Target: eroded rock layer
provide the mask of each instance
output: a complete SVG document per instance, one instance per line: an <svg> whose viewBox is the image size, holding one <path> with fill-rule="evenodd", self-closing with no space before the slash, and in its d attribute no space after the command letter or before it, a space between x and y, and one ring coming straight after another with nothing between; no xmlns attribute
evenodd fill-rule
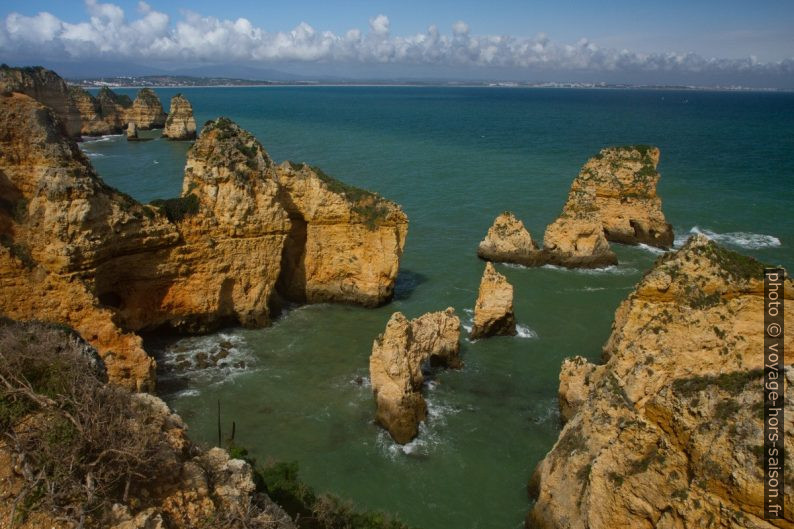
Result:
<svg viewBox="0 0 794 529"><path fill-rule="evenodd" d="M372 306L380 305L391 298L406 237L408 220L399 206L373 193L341 183L314 167L286 162L276 168L281 191L281 201L293 222L284 253L284 274L280 283L281 292L288 298L296 301L319 302L340 301Z"/></svg>
<svg viewBox="0 0 794 529"><path fill-rule="evenodd" d="M145 130L164 127L167 117L163 109L161 102L155 92L149 88L142 88L138 93L132 105L126 112L126 117L127 121L135 123L138 129Z"/></svg>
<svg viewBox="0 0 794 529"><path fill-rule="evenodd" d="M196 124L191 104L183 95L177 93L171 100L169 113L165 122L165 127L162 136L172 140L192 140L196 138Z"/></svg>
<svg viewBox="0 0 794 529"><path fill-rule="evenodd" d="M370 361L370 377L377 405L376 421L387 429L396 442L403 444L413 439L418 433L420 422L426 419L427 409L421 390L424 379L421 367L427 360L436 365L444 365L450 367L460 367L459 349L460 321L451 307L442 312L429 313L410 321L400 312L394 313L387 324L385 331L374 341Z"/></svg>
<svg viewBox="0 0 794 529"><path fill-rule="evenodd" d="M612 333L604 347L604 365L594 365L579 357L565 362L560 377L561 416L567 421L556 444L536 469L530 488L537 501L527 520L527 527L580 529L721 527L794 527L794 498L789 487L784 498L786 519L764 521L763 450L763 264L729 251L700 236L694 236L680 251L662 256L617 310ZM786 466L791 467L794 450L794 419L787 414L785 426ZM783 291L786 301L785 320L794 319L794 283L786 279ZM794 370L786 369L786 407L794 406ZM794 363L794 329L786 332L785 364Z"/></svg>
<svg viewBox="0 0 794 529"><path fill-rule="evenodd" d="M591 218L601 221L607 240L627 244L637 244L642 243L662 248L671 248L674 238L672 228L666 221L656 189L660 176L657 169L660 153L659 148L643 145L602 148L599 154L588 160L573 183L562 216L576 218Z"/></svg>
<svg viewBox="0 0 794 529"><path fill-rule="evenodd" d="M76 139L80 136L81 124L81 118L80 113L69 94L69 88L63 79L55 73L42 67L13 68L3 64L0 68L0 94L15 92L25 94L41 102L51 108L62 124L67 135Z"/></svg>
<svg viewBox="0 0 794 529"><path fill-rule="evenodd" d="M471 339L476 339L490 336L503 335L516 335L516 323L513 311L513 287L507 280L505 276L496 271L492 263L488 262L483 273L475 306L472 328L470 335Z"/></svg>
<svg viewBox="0 0 794 529"><path fill-rule="evenodd" d="M225 118L210 122L188 154L182 197L143 205L102 183L75 143L63 135L52 112L26 95L12 94L0 98L0 312L15 319L41 319L70 325L101 352L112 381L136 389L152 389L155 365L142 348L140 338L133 332L165 326L188 331L207 331L225 322L253 326L267 324L280 275L292 278L303 274L290 268L296 262L311 272L301 284L308 301L327 300L374 304L385 301L392 293L407 222L399 207L381 199L370 203L387 207L383 217L360 219L356 201L335 188L328 190L331 180L318 187L281 185L283 176L257 140ZM286 240L294 235L292 216L300 215L311 236L304 240L307 252L293 239L288 246ZM315 230L314 221L328 224Z"/></svg>

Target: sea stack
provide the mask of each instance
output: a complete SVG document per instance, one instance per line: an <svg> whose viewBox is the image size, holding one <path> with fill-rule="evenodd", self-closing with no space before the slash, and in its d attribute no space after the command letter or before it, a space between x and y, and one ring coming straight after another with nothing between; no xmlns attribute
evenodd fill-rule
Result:
<svg viewBox="0 0 794 529"><path fill-rule="evenodd" d="M143 88L138 93L131 107L126 113L127 121L135 123L138 129L145 130L164 127L166 119L166 115L159 99L155 92L149 88Z"/></svg>
<svg viewBox="0 0 794 529"><path fill-rule="evenodd" d="M176 94L171 100L169 113L164 126L163 136L171 140L194 140L196 137L196 124L191 104L187 99L180 94Z"/></svg>
<svg viewBox="0 0 794 529"><path fill-rule="evenodd" d="M478 296L475 304L472 328L470 338L475 339L498 335L516 335L516 323L513 308L513 287L507 280L505 276L496 271L492 263L487 262L481 281Z"/></svg>
<svg viewBox="0 0 794 529"><path fill-rule="evenodd" d="M286 245L282 265L284 271L279 286L279 291L287 299L298 302L351 302L366 306L379 306L391 299L408 228L407 216L398 205L372 192L345 184L328 175L318 168L303 164L284 162L275 169L281 189L281 202L288 211L292 226Z"/></svg>
<svg viewBox="0 0 794 529"><path fill-rule="evenodd" d="M496 217L493 224L489 229L486 236L480 243L478 249L478 256L483 259L496 262L503 262L519 264L526 266L534 266L544 263L543 255L521 220L517 219L512 212L505 212Z"/></svg>
<svg viewBox="0 0 794 529"><path fill-rule="evenodd" d="M429 360L432 364L460 367L459 355L460 321L451 307L442 312L428 313L409 322L401 312L394 313L387 324L385 331L374 341L370 361L370 377L377 406L376 421L386 429L397 443L405 444L417 436L420 422L426 418L427 407L421 391L424 379L421 368L422 364Z"/></svg>
<svg viewBox="0 0 794 529"><path fill-rule="evenodd" d="M129 141L135 141L139 140L137 128L136 124L134 122L130 122L127 127L126 132L126 139Z"/></svg>
<svg viewBox="0 0 794 529"><path fill-rule="evenodd" d="M92 95L82 88L77 86L69 86L69 95L79 112L81 119L81 134L88 136L99 136L113 133L112 128L102 119L101 110L99 103Z"/></svg>
<svg viewBox="0 0 794 529"><path fill-rule="evenodd" d="M102 87L99 91L96 99L100 108L102 120L106 122L113 133L121 133L125 128L128 122L127 114L134 103L129 96L117 94L107 87Z"/></svg>
<svg viewBox="0 0 794 529"><path fill-rule="evenodd" d="M662 255L616 312L612 332L603 349L603 365L591 364L581 357L565 362L560 378L560 408L565 424L554 447L538 465L529 487L536 501L527 519L527 528L708 527L716 519L720 527L766 527L762 452L764 429L762 420L764 367L764 265L698 235L691 238L679 251ZM784 356L787 406L794 402L794 329L786 327ZM785 320L794 322L794 282L786 278L780 294L785 300ZM783 439L787 454L794 452L794 431L789 420ZM793 496L787 491L783 502L791 506Z"/></svg>
<svg viewBox="0 0 794 529"><path fill-rule="evenodd" d="M624 244L645 244L666 249L672 246L674 238L672 227L666 221L656 189L660 176L657 169L661 152L656 147L644 145L632 145L601 149L600 153L588 160L573 183L566 203L563 209L563 216L574 218L590 218L600 221L607 240Z"/></svg>

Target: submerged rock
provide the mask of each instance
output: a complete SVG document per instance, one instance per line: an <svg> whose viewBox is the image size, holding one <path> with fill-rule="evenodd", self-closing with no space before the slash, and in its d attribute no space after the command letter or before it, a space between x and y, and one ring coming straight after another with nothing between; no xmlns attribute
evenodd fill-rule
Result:
<svg viewBox="0 0 794 529"><path fill-rule="evenodd" d="M373 304L389 299L398 268L407 221L399 207L393 205L369 227L351 199L306 175L304 186L284 187L276 166L256 139L227 119L210 122L188 154L182 197L142 205L104 184L75 143L63 136L51 111L25 94L0 95L0 169L5 177L0 184L0 281L3 285L0 312L17 319L40 319L67 324L77 330L104 357L110 381L135 389L153 389L154 363L143 350L138 331L165 326L185 331L206 331L227 323L254 326L268 324L280 276L298 277L305 266L308 287L330 294L306 296L307 301L326 300ZM284 261L284 256L302 253L299 239L291 241L290 252L285 251L286 239L295 235L291 218L304 210L308 229L306 260ZM329 223L315 229L314 221Z"/></svg>
<svg viewBox="0 0 794 529"><path fill-rule="evenodd" d="M163 137L173 140L192 140L196 138L196 124L191 104L187 99L180 94L176 94L171 100L169 113L164 126Z"/></svg>
<svg viewBox="0 0 794 529"><path fill-rule="evenodd" d="M385 331L374 341L370 361L370 377L377 405L376 421L386 429L397 443L404 444L416 437L420 422L426 418L428 408L420 390L424 380L421 368L423 363L429 360L434 363L454 367L460 367L459 351L460 321L451 307L442 312L429 313L409 322L401 312L394 313L387 324Z"/></svg>
<svg viewBox="0 0 794 529"><path fill-rule="evenodd" d="M489 261L514 263L526 266L533 266L545 263L543 255L522 222L511 212L504 212L495 219L493 224L489 229L485 238L480 243L478 249L478 256Z"/></svg>
<svg viewBox="0 0 794 529"><path fill-rule="evenodd" d="M126 112L126 118L128 122L134 122L139 130L147 130L155 128L163 128L166 120L166 116L161 103L155 92L149 88L143 88L138 93L132 105Z"/></svg>
<svg viewBox="0 0 794 529"><path fill-rule="evenodd" d="M62 124L67 135L73 138L79 138L81 131L81 120L80 113L70 96L69 89L65 81L53 71L40 67L13 68L3 64L0 68L0 94L9 94L13 92L25 94L46 105L52 110Z"/></svg>
<svg viewBox="0 0 794 529"><path fill-rule="evenodd" d="M560 406L565 425L556 444L537 468L530 487L537 500L527 519L527 527L559 527L605 529L617 527L707 527L714 521L721 527L771 527L764 519L764 492L762 454L763 364L763 264L727 250L700 236L694 236L678 252L662 255L616 312L612 333L604 347L604 365L594 365L579 357L564 363L560 378ZM794 282L784 281L785 319L794 317ZM794 425L788 417L784 440L788 466L794 452ZM794 329L786 329L784 358L787 365L794 363ZM785 491L786 517L781 526L793 523L794 494ZM786 405L794 401L791 383L786 389ZM794 380L794 371L787 369L785 376Z"/></svg>
<svg viewBox="0 0 794 529"><path fill-rule="evenodd" d="M478 297L475 304L472 328L470 335L471 339L475 339L498 335L508 335L512 336L516 334L516 323L513 311L513 288L504 275L497 272L492 263L487 262L480 285Z"/></svg>

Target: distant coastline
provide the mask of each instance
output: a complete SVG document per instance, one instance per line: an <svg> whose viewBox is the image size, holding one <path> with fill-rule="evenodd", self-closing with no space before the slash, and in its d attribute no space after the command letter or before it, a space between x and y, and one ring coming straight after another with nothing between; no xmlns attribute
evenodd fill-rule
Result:
<svg viewBox="0 0 794 529"><path fill-rule="evenodd" d="M778 88L760 88L740 86L655 85L639 85L618 83L562 82L544 82L540 83L491 81L410 81L388 80L381 81L307 80L256 80L232 78L171 76L116 76L114 77L80 78L67 79L68 84L88 88L124 88L137 89L146 87L153 88L223 88L268 87L329 87L334 86L355 87L454 87L515 88L543 88L645 90L678 91L760 92L789 92L793 90Z"/></svg>

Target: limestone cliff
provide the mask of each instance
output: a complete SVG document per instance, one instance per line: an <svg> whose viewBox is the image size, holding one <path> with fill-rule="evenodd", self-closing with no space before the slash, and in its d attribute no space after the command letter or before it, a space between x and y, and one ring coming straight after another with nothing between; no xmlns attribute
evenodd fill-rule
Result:
<svg viewBox="0 0 794 529"><path fill-rule="evenodd" d="M102 118L101 108L98 101L89 93L80 87L74 86L69 86L69 95L79 112L81 119L81 134L88 136L99 136L113 133L114 129Z"/></svg>
<svg viewBox="0 0 794 529"><path fill-rule="evenodd" d="M80 136L81 120L79 111L70 97L68 85L56 73L41 67L13 68L3 64L0 68L0 94L16 92L25 94L41 102L51 108L64 127L67 135L76 138Z"/></svg>
<svg viewBox="0 0 794 529"><path fill-rule="evenodd" d="M594 365L581 358L565 362L560 378L560 406L565 425L556 444L535 471L530 489L537 500L527 519L527 527L584 529L720 527L794 527L794 499L790 483L785 497L786 519L763 521L762 445L763 373L763 264L729 251L700 236L693 237L680 251L662 256L616 312L612 333L604 347L604 365ZM794 451L794 421L787 415L785 443L789 469ZM786 321L794 319L794 283L785 281ZM794 328L786 332L785 364L794 363ZM787 369L786 407L794 406L794 371Z"/></svg>
<svg viewBox="0 0 794 529"><path fill-rule="evenodd" d="M340 195L327 190L295 185L296 195L279 183L284 177L255 138L224 118L209 123L188 154L182 197L142 205L102 183L75 143L63 136L51 111L26 95L0 96L0 280L0 313L16 319L39 319L71 325L101 352L112 381L136 389L152 389L154 364L141 347L141 339L133 332L165 326L187 331L204 331L226 323L256 326L268 323L279 277L297 277L299 273L282 265L291 266L300 247L286 241L295 234L291 217L303 210L308 222L328 222L331 230L316 229L306 241L308 280L300 285L313 293L308 301L322 299L372 304L386 300L392 291L405 232L405 218L397 206L364 230L356 211L340 218L341 207L355 208ZM403 224L379 228L397 216ZM332 234L341 237L348 226L345 242L333 241ZM314 241L315 232L330 240Z"/></svg>
<svg viewBox="0 0 794 529"><path fill-rule="evenodd" d="M607 240L627 244L643 243L662 248L671 248L674 237L672 228L666 221L656 189L660 176L656 169L659 161L659 148L643 145L612 147L603 149L586 163L573 183L563 211L564 216L576 218L592 218L601 221Z"/></svg>
<svg viewBox="0 0 794 529"><path fill-rule="evenodd" d="M460 321L451 307L442 312L428 313L409 322L401 312L394 313L387 324L385 331L374 341L370 361L370 376L377 407L376 421L387 429L396 442L405 444L418 435L419 424L427 416L427 407L421 392L423 381L422 366L427 360L433 364L460 367L459 351Z"/></svg>
<svg viewBox="0 0 794 529"><path fill-rule="evenodd" d="M546 260L537 245L533 240L529 232L524 226L523 222L516 218L512 212L504 212L497 217L478 247L478 256L483 259L498 262L504 262L520 264L526 266L534 266L540 264L544 264Z"/></svg>
<svg viewBox="0 0 794 529"><path fill-rule="evenodd" d="M171 100L169 113L164 126L163 137L173 140L192 140L196 138L196 124L191 104L187 99L180 94L176 94Z"/></svg>
<svg viewBox="0 0 794 529"><path fill-rule="evenodd" d="M497 272L491 262L487 262L481 281L477 300L475 304L473 321L470 336L472 340L485 337L499 335L516 335L516 323L513 311L513 288L504 275Z"/></svg>
<svg viewBox="0 0 794 529"><path fill-rule="evenodd" d="M149 88L142 88L138 93L131 107L127 110L126 115L127 121L135 123L139 130L147 130L157 128L163 128L166 121L166 116L161 103L155 92Z"/></svg>
<svg viewBox="0 0 794 529"><path fill-rule="evenodd" d="M673 233L671 226L666 222L656 188L660 176L656 169L659 159L659 148L641 145L604 148L586 163L573 183L561 215L545 231L542 249L538 249L521 222L509 213L501 214L496 220L478 249L478 256L498 262L510 262L530 266L550 264L568 267L601 267L617 264L617 258L607 241L629 244L646 244L663 248L672 247Z"/></svg>
<svg viewBox="0 0 794 529"><path fill-rule="evenodd" d="M126 95L121 95L117 94L107 87L102 87L99 92L96 99L100 110L100 115L113 133L119 133L123 132L128 122L127 114L134 102Z"/></svg>
<svg viewBox="0 0 794 529"><path fill-rule="evenodd" d="M391 298L406 237L408 220L399 206L373 193L344 184L330 177L317 168L285 162L276 169L281 189L280 197L292 221L292 227L285 248L283 266L285 272L280 283L280 290L287 298L298 301L318 302L339 301L374 306L382 304Z"/></svg>

